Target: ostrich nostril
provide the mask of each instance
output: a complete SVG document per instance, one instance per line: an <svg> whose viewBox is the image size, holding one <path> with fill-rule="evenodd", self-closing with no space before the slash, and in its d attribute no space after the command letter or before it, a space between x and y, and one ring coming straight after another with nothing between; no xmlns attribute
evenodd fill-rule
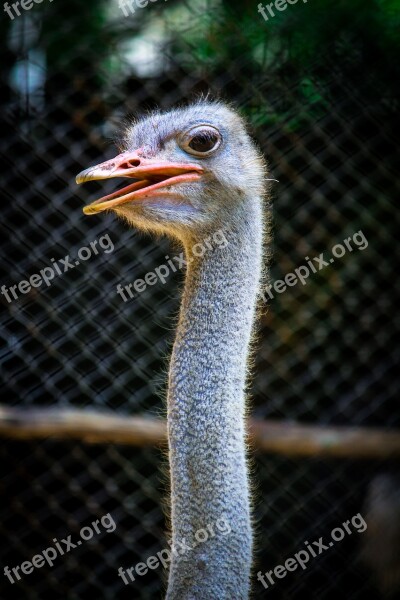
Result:
<svg viewBox="0 0 400 600"><path fill-rule="evenodd" d="M132 160L128 160L126 164L127 164L128 168L136 167L140 166L141 162L139 159L130 159Z"/></svg>
<svg viewBox="0 0 400 600"><path fill-rule="evenodd" d="M131 159L124 161L125 162L119 164L118 167L120 169L129 169L140 166L141 162L139 159Z"/></svg>

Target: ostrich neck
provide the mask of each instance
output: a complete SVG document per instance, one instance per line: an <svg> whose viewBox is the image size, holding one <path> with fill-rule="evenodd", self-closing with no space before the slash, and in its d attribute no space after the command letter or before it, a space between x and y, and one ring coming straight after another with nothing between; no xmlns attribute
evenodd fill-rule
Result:
<svg viewBox="0 0 400 600"><path fill-rule="evenodd" d="M171 476L172 559L167 600L210 600L214 598L243 600L248 597L252 542L244 428L246 369L262 263L262 223L260 202L252 200L244 204L237 219L238 227L226 226L222 230L228 243L225 247L212 242L213 250L207 249L203 257L193 256L194 247L186 246L188 266L179 322L170 367L168 403L168 428Z"/></svg>

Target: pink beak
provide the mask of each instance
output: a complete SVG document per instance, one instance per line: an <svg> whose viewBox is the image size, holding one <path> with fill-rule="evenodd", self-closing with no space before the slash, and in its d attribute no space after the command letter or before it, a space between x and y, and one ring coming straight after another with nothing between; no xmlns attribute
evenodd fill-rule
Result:
<svg viewBox="0 0 400 600"><path fill-rule="evenodd" d="M157 196L158 189L186 182L199 181L203 172L203 168L196 164L170 162L144 158L141 154L141 148L133 152L123 152L112 159L87 169L77 175L76 180L78 184L93 180L98 180L119 177L126 177L139 180L107 196L101 198L82 209L85 214L94 214L136 200Z"/></svg>

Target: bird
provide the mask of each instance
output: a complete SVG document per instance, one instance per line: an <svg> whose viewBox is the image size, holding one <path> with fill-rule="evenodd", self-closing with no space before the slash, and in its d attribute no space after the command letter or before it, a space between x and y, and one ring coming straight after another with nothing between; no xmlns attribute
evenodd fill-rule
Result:
<svg viewBox="0 0 400 600"><path fill-rule="evenodd" d="M154 235L165 235L181 245L185 257L186 271L175 339L169 364L167 402L168 453L170 476L170 512L172 547L177 549L184 539L186 552L172 551L165 600L247 600L250 594L254 539L245 421L247 415L249 378L256 336L259 291L266 269L271 209L267 161L249 133L248 125L237 109L227 102L204 97L164 112L155 110L127 124L120 139L119 154L113 158L84 170L76 178L77 183L123 177L135 180L126 186L85 206L82 211L88 216L109 210L138 230ZM222 522L229 526L229 534L222 535L215 525ZM208 539L200 544L198 531L208 531ZM227 243L212 244L217 232Z"/></svg>

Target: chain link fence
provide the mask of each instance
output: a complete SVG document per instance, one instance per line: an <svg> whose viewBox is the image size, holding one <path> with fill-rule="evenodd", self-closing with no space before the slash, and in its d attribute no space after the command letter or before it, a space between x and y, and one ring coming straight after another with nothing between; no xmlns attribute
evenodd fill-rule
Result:
<svg viewBox="0 0 400 600"><path fill-rule="evenodd" d="M234 102L247 118L277 180L274 189L274 233L270 281L275 282L323 253L326 266L285 291L263 290L269 306L262 315L252 392L252 414L258 418L321 425L344 425L398 428L400 424L396 306L398 301L397 257L399 174L397 147L398 99L391 86L385 87L356 43L348 42L351 52L327 51L302 71L295 68L289 52L275 48L254 2L234 8L218 1L152 3L125 16L117 2L52 4L44 3L2 18L4 58L1 87L1 141L3 197L1 215L2 352L3 403L10 406L108 409L122 415L161 416L164 411L165 370L184 274L178 272L125 303L117 291L117 284L127 285L162 263L173 250L168 242L144 237L109 215L83 217L82 208L101 189L103 194L113 190L113 181L77 188L73 178L83 168L112 156L120 118L156 107L167 108L208 90ZM1 452L2 520L2 566L15 567L70 535L75 542L81 529L110 513L117 527L102 531L70 551L11 583L6 574L0 576L1 599L161 598L165 584L165 569L152 570L126 586L117 573L166 548L164 508L166 493L166 454L159 448L46 440L42 441L3 441ZM397 461L288 457L254 452L254 508L258 537L255 571L268 572L304 547L304 542L319 539L364 509L370 483L378 475L396 473ZM304 570L297 570L265 589L255 576L253 598L318 599L381 597L377 580L361 561L363 534L354 532L311 561ZM12 286L57 263L63 271L46 284L23 292ZM348 238L367 241L351 251L343 243ZM313 8L297 5L287 10L312 12Z"/></svg>

